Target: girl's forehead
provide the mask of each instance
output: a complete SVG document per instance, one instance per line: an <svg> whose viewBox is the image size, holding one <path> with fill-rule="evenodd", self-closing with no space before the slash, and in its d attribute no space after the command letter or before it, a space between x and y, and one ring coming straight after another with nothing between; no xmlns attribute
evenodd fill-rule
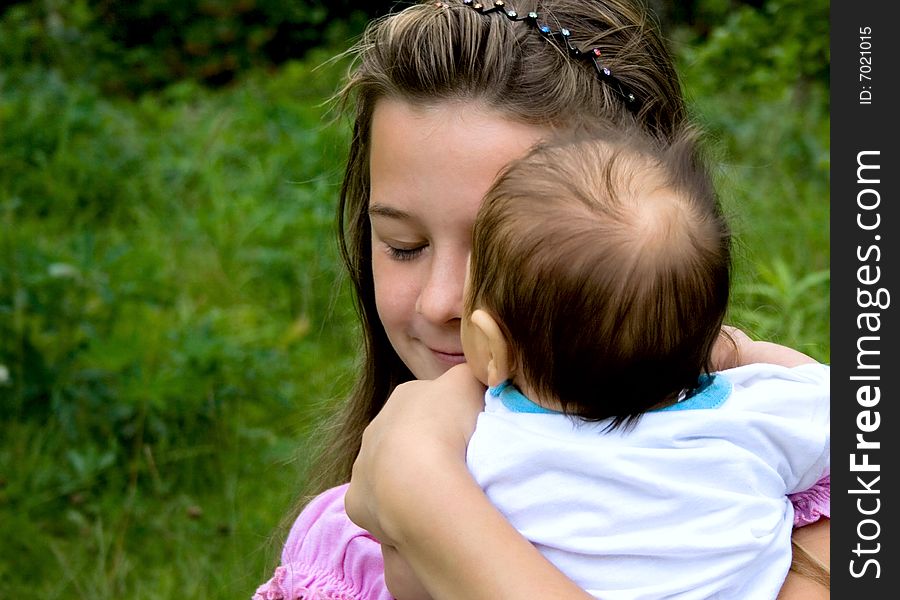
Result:
<svg viewBox="0 0 900 600"><path fill-rule="evenodd" d="M480 205L481 199L501 170L511 161L524 155L528 149L548 133L547 129L514 121L491 109L474 108L463 102L449 101L421 106L394 99L382 99L377 103L373 117L370 145L370 203L382 205L403 205L408 209L423 204L449 202L458 206Z"/></svg>
<svg viewBox="0 0 900 600"><path fill-rule="evenodd" d="M507 116L499 110L480 104L478 100L442 100L425 103L415 103L396 98L383 98L376 102L372 127L373 142L380 129L400 129L409 139L409 143L422 142L428 143L430 137L452 142L451 146L444 147L443 151L454 152L458 147L467 149L474 144L480 144L489 150L492 146L523 145L526 149L532 145L535 138L549 133L549 129L521 122Z"/></svg>

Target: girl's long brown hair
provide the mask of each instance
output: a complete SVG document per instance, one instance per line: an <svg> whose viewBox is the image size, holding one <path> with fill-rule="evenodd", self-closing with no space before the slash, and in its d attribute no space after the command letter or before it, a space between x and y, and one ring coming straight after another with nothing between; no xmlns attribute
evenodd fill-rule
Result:
<svg viewBox="0 0 900 600"><path fill-rule="evenodd" d="M373 22L350 52L355 60L340 96L344 107L353 111L353 134L338 207L338 231L341 254L353 285L364 338L359 374L349 398L325 429L328 439L312 471L307 490L311 494L349 480L352 464L359 450L362 433L397 385L414 378L389 343L376 311L371 265L370 226L368 218L370 133L375 105L380 98L396 98L415 105L430 105L450 100L490 109L511 120L563 130L584 128L600 120L611 123L634 124L660 139L671 139L685 117L682 93L671 57L644 9L624 0L507 0L506 7L522 14L536 10L544 22L571 30L571 41L581 49L600 47L605 65L638 97L639 108L631 112L616 93L599 79L592 65L574 59L526 22L512 22L500 13L483 15L455 0L442 5L429 0Z"/></svg>

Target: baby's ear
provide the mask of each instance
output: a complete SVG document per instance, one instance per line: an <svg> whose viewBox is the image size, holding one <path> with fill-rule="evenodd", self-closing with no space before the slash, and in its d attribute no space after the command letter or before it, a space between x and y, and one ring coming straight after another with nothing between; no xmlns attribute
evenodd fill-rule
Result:
<svg viewBox="0 0 900 600"><path fill-rule="evenodd" d="M476 309L470 316L471 323L478 331L487 347L489 358L487 369L488 382L486 382L489 387L497 386L513 376L514 370L514 362L510 354L510 347L507 339L497 321L487 312L481 309Z"/></svg>

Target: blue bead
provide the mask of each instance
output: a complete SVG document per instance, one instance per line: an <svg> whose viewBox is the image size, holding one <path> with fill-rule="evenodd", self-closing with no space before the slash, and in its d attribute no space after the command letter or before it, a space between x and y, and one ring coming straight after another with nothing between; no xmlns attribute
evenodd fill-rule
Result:
<svg viewBox="0 0 900 600"><path fill-rule="evenodd" d="M540 25L540 31L543 33L550 33L551 29L550 27L546 25L542 25L541 27Z"/></svg>

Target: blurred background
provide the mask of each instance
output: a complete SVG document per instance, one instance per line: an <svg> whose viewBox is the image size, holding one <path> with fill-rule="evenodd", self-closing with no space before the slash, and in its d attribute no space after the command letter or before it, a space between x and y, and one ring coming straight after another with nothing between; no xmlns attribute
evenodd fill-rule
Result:
<svg viewBox="0 0 900 600"><path fill-rule="evenodd" d="M345 60L328 61L350 45L368 19L405 4L392 2L241 0L34 0L0 5L0 598L247 599L275 566L284 532L280 527L300 492L317 427L351 384L357 349L354 317L334 242L333 216L348 139L348 123L325 104L348 66ZM730 320L758 337L787 344L829 362L829 23L827 0L693 0L675 3L650 1L678 60L692 112L712 135L722 192L737 235L737 274Z"/></svg>

